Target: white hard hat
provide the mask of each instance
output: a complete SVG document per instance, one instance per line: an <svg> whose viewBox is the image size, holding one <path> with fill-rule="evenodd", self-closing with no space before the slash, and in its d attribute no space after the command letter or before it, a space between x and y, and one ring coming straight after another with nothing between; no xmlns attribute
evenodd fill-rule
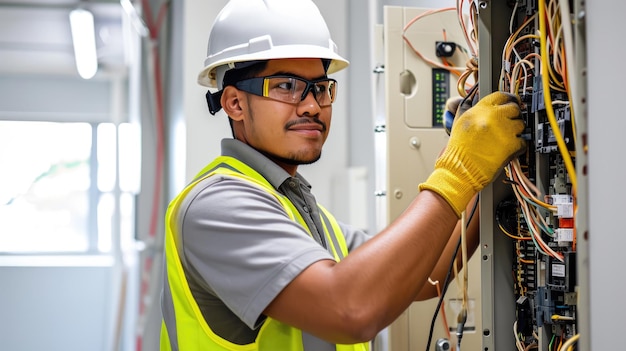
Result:
<svg viewBox="0 0 626 351"><path fill-rule="evenodd" d="M330 64L327 70L329 74L340 70L348 66L349 62L338 54L336 44L332 41L327 25L315 4L310 0L230 0L217 16L210 33L205 66L198 76L198 83L204 86L215 88L221 86L224 72L239 62L287 58L318 58L330 60ZM223 67L218 72L217 67Z"/></svg>

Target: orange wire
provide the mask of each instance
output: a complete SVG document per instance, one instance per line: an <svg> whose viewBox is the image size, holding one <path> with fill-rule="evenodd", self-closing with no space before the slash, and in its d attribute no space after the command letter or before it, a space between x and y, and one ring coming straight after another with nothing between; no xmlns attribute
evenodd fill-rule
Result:
<svg viewBox="0 0 626 351"><path fill-rule="evenodd" d="M442 323L443 321L445 332L446 330L447 338L450 339L451 337L449 327L447 320L445 309L445 303L441 303L441 309ZM437 290L438 298L441 298L441 293L439 281L432 281L429 277L429 282L433 285L435 285Z"/></svg>
<svg viewBox="0 0 626 351"><path fill-rule="evenodd" d="M443 68L460 77L461 72L445 65L440 64L423 56L412 44L405 34L408 28L412 25L418 20L429 15L441 12L456 10L456 7L449 7L443 8L430 10L426 11L410 20L403 28L402 34L402 38L413 51L416 55L426 62L434 66Z"/></svg>

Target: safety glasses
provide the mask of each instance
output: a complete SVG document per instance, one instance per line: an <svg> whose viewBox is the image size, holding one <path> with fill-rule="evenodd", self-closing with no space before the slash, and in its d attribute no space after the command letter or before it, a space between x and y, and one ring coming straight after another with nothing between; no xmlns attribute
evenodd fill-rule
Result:
<svg viewBox="0 0 626 351"><path fill-rule="evenodd" d="M336 80L328 78L323 78L310 81L299 77L282 75L276 75L274 76L260 77L245 79L234 84L236 88L249 93L287 103L298 103L304 100L310 91L321 108L330 105L335 101L337 84Z"/></svg>

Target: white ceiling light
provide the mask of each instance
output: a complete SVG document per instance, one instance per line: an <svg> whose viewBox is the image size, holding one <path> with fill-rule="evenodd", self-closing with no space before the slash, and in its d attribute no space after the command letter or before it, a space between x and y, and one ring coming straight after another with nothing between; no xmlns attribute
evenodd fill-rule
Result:
<svg viewBox="0 0 626 351"><path fill-rule="evenodd" d="M92 12L79 8L70 12L70 23L74 49L76 64L79 75L84 79L90 79L96 74L98 67L95 39L94 20Z"/></svg>
<svg viewBox="0 0 626 351"><path fill-rule="evenodd" d="M131 22L135 29L142 37L146 37L149 33L148 29L146 25L141 18L138 12L130 0L120 0L120 4L127 15L131 20Z"/></svg>

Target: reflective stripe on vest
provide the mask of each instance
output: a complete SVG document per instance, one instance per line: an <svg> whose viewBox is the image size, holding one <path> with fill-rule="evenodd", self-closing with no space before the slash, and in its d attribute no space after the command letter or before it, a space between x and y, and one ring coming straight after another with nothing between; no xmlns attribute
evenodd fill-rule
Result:
<svg viewBox="0 0 626 351"><path fill-rule="evenodd" d="M165 287L162 300L163 317L161 332L161 351L199 351L203 350L264 351L286 350L293 351L310 351L304 343L301 330L297 329L268 317L263 324L254 343L243 345L238 345L223 339L213 332L204 319L197 303L192 296L185 274L180 254L182 249L177 236L180 224L178 220L179 209L185 198L197 183L216 174L235 176L249 182L272 194L283 207L290 219L299 223L311 234L304 220L293 204L283 195L278 192L257 172L240 161L231 157L220 156L201 171L194 181L190 184L169 204L165 219L166 223L165 251L166 257ZM329 244L329 250L337 262L349 253L343 234L336 220L326 209L318 205L325 235ZM336 345L336 351L369 351L369 342L351 345Z"/></svg>

